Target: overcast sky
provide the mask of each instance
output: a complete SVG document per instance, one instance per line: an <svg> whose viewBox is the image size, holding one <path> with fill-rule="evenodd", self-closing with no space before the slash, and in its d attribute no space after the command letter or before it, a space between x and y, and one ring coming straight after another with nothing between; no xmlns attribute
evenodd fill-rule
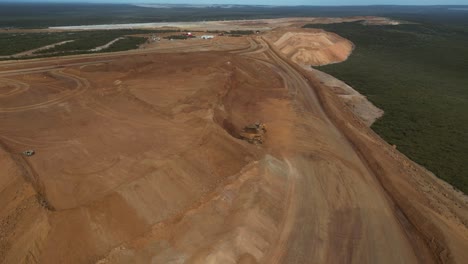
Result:
<svg viewBox="0 0 468 264"><path fill-rule="evenodd" d="M388 4L401 5L468 5L468 0L389 0L138 0L134 1L130 0L21 0L17 1L9 0L0 0L0 2L18 2L22 1L33 2L80 2L87 3L91 2L110 3L156 3L185 4L247 4L270 5L384 5Z"/></svg>

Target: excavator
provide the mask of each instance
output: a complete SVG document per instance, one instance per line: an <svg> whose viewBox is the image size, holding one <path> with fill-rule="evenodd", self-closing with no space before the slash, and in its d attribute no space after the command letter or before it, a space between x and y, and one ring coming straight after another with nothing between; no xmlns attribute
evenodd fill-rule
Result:
<svg viewBox="0 0 468 264"><path fill-rule="evenodd" d="M265 124L258 122L255 123L250 125L245 126L241 133L240 131L239 137L242 139L252 144L258 145L263 144L264 140L264 137L267 130Z"/></svg>

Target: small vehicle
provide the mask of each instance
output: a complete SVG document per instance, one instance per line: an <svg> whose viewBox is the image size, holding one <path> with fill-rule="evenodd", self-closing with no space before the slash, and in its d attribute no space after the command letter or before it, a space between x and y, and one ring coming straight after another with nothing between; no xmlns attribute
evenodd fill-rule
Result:
<svg viewBox="0 0 468 264"><path fill-rule="evenodd" d="M33 150L27 150L23 152L23 156L24 155L29 157L34 155L35 153L35 151Z"/></svg>

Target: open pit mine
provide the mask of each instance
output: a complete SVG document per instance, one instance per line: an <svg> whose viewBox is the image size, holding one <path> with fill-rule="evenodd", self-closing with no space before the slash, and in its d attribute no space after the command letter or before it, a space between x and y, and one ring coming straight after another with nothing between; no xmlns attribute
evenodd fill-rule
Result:
<svg viewBox="0 0 468 264"><path fill-rule="evenodd" d="M17 61L0 61L0 263L201 263L237 263L242 264L271 263L468 263L468 207L466 197L403 155L373 132L368 126L384 113L346 84L309 67L341 62L352 55L354 44L335 34L319 30L298 28L303 23L341 22L333 19L277 19L269 20L206 23L217 28L262 26L260 33L241 37L215 36L211 39L196 39L185 41L163 41L132 51ZM383 20L379 18L365 18L372 23Z"/></svg>

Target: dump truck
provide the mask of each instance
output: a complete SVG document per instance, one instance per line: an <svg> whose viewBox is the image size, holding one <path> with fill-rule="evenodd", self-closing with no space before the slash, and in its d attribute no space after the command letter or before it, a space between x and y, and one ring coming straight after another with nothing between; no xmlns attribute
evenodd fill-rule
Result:
<svg viewBox="0 0 468 264"><path fill-rule="evenodd" d="M239 133L240 138L252 144L257 144L255 145L263 144L264 140L264 137L267 130L265 125L263 123L257 122L256 123L249 125L245 126L243 130Z"/></svg>

